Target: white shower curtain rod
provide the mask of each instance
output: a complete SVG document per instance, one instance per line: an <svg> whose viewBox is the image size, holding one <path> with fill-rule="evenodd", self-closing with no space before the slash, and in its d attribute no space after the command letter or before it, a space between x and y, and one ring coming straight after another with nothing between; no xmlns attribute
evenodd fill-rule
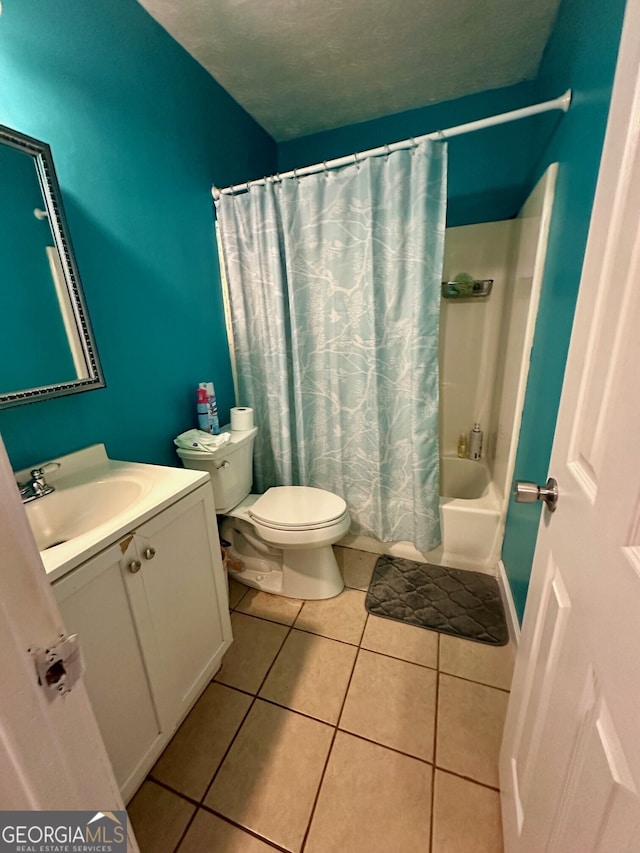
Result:
<svg viewBox="0 0 640 853"><path fill-rule="evenodd" d="M250 185L259 186L286 178L303 176L356 163L361 159L377 156L412 147L424 140L442 140L554 110L568 111L571 102L572 92L569 88L563 95L555 99L445 129L349 155L267 177L246 182L221 189L212 186L212 196L216 201L222 195L230 195L248 190Z"/></svg>

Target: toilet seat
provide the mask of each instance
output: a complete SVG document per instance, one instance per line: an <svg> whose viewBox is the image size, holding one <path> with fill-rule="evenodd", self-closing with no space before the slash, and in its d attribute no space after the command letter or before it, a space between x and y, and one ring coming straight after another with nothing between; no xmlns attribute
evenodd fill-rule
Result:
<svg viewBox="0 0 640 853"><path fill-rule="evenodd" d="M347 510L346 502L338 496L325 490L312 487L298 486L280 486L271 488L257 499L248 511L249 516L259 524L275 530L289 530L293 531L316 530L335 525L343 519Z"/></svg>

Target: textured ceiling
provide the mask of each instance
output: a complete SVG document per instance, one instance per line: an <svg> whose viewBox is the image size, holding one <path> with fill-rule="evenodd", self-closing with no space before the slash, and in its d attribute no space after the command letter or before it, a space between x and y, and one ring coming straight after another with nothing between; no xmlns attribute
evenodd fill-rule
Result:
<svg viewBox="0 0 640 853"><path fill-rule="evenodd" d="M154 18L278 141L285 140L489 89L510 85L535 77L555 16L559 0L138 0Z"/></svg>

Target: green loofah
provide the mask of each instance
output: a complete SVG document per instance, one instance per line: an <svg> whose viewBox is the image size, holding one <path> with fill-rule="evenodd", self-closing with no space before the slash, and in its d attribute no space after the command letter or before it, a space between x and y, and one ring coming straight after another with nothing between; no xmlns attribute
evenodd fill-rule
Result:
<svg viewBox="0 0 640 853"><path fill-rule="evenodd" d="M459 297L472 296L474 287L474 280L472 276L465 272L461 272L455 276L454 283L455 281L455 289Z"/></svg>

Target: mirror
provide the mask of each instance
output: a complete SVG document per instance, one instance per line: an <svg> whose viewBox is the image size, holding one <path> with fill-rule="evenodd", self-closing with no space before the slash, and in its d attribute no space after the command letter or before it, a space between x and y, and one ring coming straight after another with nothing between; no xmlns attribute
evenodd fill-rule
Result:
<svg viewBox="0 0 640 853"><path fill-rule="evenodd" d="M0 303L3 307L4 332L0 337L0 408L71 394L105 386L68 230L50 148L47 144L0 125L0 270Z"/></svg>

